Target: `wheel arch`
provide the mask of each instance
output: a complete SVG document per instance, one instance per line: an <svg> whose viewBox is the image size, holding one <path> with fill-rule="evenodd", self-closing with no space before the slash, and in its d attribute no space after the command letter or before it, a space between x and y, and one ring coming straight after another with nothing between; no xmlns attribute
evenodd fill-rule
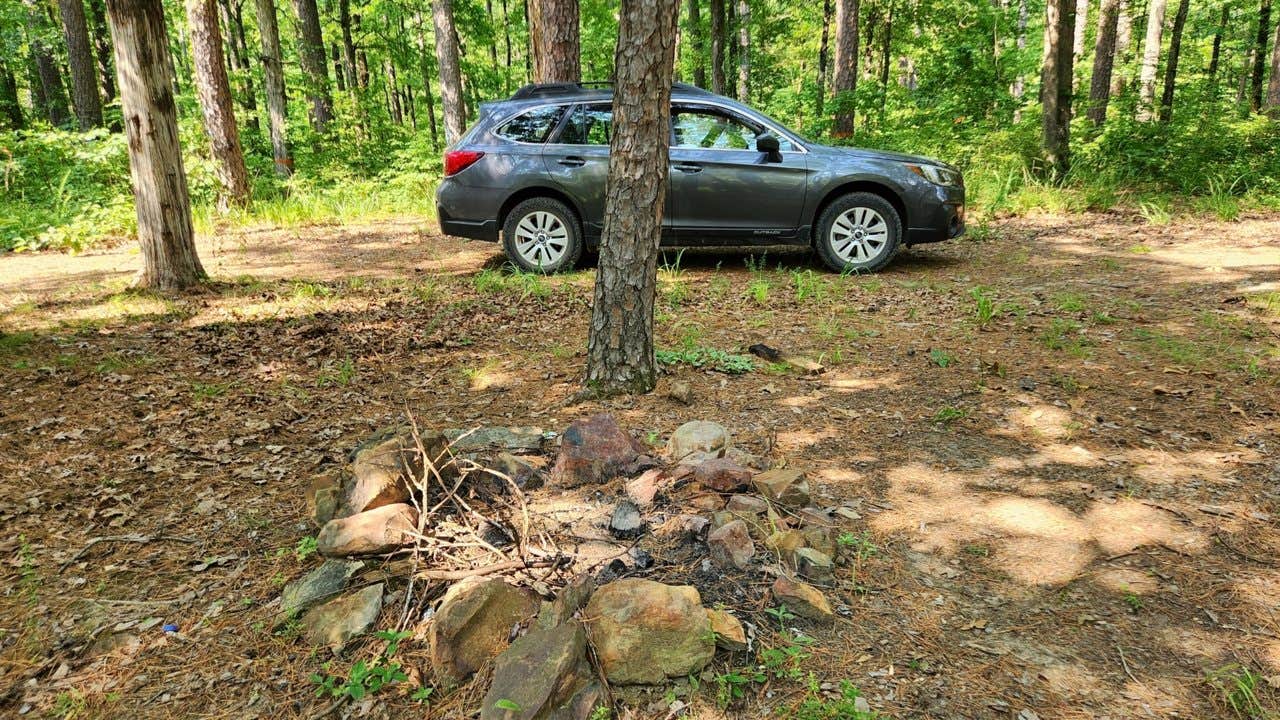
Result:
<svg viewBox="0 0 1280 720"><path fill-rule="evenodd" d="M898 215L900 223L901 241L905 244L909 225L905 202L900 193L886 184L872 180L861 179L843 183L829 190L824 196L816 208L811 221L810 243L815 244L819 239L821 232L818 226L823 214L831 203L843 195L858 192L865 192L879 196L891 204Z"/></svg>
<svg viewBox="0 0 1280 720"><path fill-rule="evenodd" d="M529 186L521 189L511 194L500 207L497 220L499 233L503 232L509 214L518 204L527 200L540 197L554 199L564 204L574 214L580 228L584 228L582 214L574 201L564 192L549 186Z"/></svg>

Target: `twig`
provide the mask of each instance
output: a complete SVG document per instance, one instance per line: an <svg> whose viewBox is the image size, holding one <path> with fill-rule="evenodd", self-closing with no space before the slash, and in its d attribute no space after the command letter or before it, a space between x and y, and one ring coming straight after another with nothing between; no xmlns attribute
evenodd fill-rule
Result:
<svg viewBox="0 0 1280 720"><path fill-rule="evenodd" d="M464 570L423 570L418 572L417 576L429 579L453 581L475 576L482 576L510 570L519 570L554 565L561 561L559 557L548 560L519 560L500 563Z"/></svg>
<svg viewBox="0 0 1280 720"><path fill-rule="evenodd" d="M350 695L345 695L318 713L312 716L310 720L321 720L337 710L347 703L350 698Z"/></svg>
<svg viewBox="0 0 1280 720"><path fill-rule="evenodd" d="M1130 669L1127 663L1122 647L1117 643L1115 646L1118 652L1122 666L1127 676L1135 683L1139 682Z"/></svg>
<svg viewBox="0 0 1280 720"><path fill-rule="evenodd" d="M90 539L86 546L61 565L60 570L64 570L82 557L97 544L103 542L131 542L143 544L159 540L187 543L195 543L196 539L187 537L159 535L155 536L136 534L108 536L101 536Z"/></svg>

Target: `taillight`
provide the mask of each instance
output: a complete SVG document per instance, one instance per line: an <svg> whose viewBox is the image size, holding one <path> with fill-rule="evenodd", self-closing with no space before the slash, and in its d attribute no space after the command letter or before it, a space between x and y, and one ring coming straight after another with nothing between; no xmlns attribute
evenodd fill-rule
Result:
<svg viewBox="0 0 1280 720"><path fill-rule="evenodd" d="M444 159L444 172L445 176L451 176L458 173L470 166L483 157L484 153L479 151L459 150L445 152Z"/></svg>

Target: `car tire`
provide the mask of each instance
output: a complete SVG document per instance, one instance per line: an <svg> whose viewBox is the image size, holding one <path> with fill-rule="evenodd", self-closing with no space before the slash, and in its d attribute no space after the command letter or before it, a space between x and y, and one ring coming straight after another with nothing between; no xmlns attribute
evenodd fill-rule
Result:
<svg viewBox="0 0 1280 720"><path fill-rule="evenodd" d="M828 205L819 219L814 245L825 264L836 272L847 273L869 273L879 271L891 261L901 244L902 226L900 216L892 204L879 195L865 192L855 192L841 196Z"/></svg>
<svg viewBox="0 0 1280 720"><path fill-rule="evenodd" d="M576 215L568 206L558 200L547 197L535 197L520 202L508 213L503 229L503 245L506 256L515 265L524 271L549 274L570 270L576 266L583 251L582 229Z"/></svg>

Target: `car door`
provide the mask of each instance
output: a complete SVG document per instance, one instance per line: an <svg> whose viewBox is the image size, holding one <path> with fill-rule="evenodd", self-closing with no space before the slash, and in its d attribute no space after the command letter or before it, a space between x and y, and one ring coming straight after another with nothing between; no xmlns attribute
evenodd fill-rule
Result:
<svg viewBox="0 0 1280 720"><path fill-rule="evenodd" d="M610 140L612 135L612 109L610 103L590 103L575 106L563 123L559 135L543 148L544 163L551 178L576 204L582 215L584 234L594 244L602 235ZM663 242L671 242L669 211L663 221ZM670 192L665 206L670 207Z"/></svg>
<svg viewBox="0 0 1280 720"><path fill-rule="evenodd" d="M732 110L718 105L676 102L672 107L671 196L675 208L671 216L680 244L770 243L795 238L804 204L808 171L805 153L780 134L780 163L755 149L755 139L769 128Z"/></svg>

